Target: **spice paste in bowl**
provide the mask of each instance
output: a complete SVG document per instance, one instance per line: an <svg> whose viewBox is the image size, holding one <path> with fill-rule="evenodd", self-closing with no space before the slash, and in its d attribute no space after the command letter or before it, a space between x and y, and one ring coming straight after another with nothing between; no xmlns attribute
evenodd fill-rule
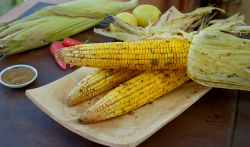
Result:
<svg viewBox="0 0 250 147"><path fill-rule="evenodd" d="M0 73L0 82L4 85L8 87L15 88L20 88L28 85L35 80L37 76L37 72L35 68L31 66L25 65L14 65L16 66L12 66L5 69Z"/></svg>

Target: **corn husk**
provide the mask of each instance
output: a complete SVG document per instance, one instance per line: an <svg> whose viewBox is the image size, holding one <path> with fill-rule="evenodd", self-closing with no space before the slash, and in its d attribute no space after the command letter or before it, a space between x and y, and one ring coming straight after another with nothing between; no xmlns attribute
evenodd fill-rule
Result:
<svg viewBox="0 0 250 147"><path fill-rule="evenodd" d="M124 41L136 41L140 40L157 39L163 39L178 38L185 39L185 38L178 36L179 30L184 30L197 20L201 19L206 15L212 13L213 10L218 10L224 12L224 10L214 7L208 7L198 8L194 11L190 13L181 14L175 7L171 7L170 9L163 14L157 22L151 22L148 24L150 25L145 28L139 27L135 27L123 22L119 21L115 21L116 25L114 26L119 26L119 28L124 28L124 30L128 30L129 31L119 32L112 32L107 29L103 29L95 28L94 31L95 33L114 38ZM171 17L173 16L178 16L176 17ZM116 19L114 20L118 20L120 19Z"/></svg>
<svg viewBox="0 0 250 147"><path fill-rule="evenodd" d="M0 32L0 53L4 53L5 55L9 55L25 51L39 47L49 44L50 43L45 41L56 41L71 36L88 29L96 25L102 21L106 16L105 14L108 13L114 15L121 12L134 8L138 5L138 0L132 0L128 2L115 1L109 0L78 0L54 6L49 6L42 9L22 19L18 19L8 23L4 23L0 24L1 29Z"/></svg>
<svg viewBox="0 0 250 147"><path fill-rule="evenodd" d="M170 30L175 30L177 34L177 30L184 30L191 25L191 24L200 19L206 15L210 13L215 10L219 10L219 11L223 12L225 11L219 8L213 7L200 7L202 8L197 8L197 9L190 13L186 13L172 19L164 23L153 26L152 27L148 26L147 29L149 29L149 32L147 33L156 35L159 34L164 34L164 32L168 32ZM171 16L171 13L170 14Z"/></svg>
<svg viewBox="0 0 250 147"><path fill-rule="evenodd" d="M192 43L190 49L188 58L187 73L191 79L203 85L213 87L246 90L250 91L250 40L233 36L222 32L219 30L230 31L238 33L242 30L250 31L250 26L247 26L243 21L245 16L239 16L237 14L225 20L219 21L213 25L201 31L197 34L193 36Z"/></svg>

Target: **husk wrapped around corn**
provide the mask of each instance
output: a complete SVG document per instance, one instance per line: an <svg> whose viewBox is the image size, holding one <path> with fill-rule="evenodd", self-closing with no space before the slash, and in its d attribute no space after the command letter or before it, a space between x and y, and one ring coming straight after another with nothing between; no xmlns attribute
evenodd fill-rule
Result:
<svg viewBox="0 0 250 147"><path fill-rule="evenodd" d="M109 64L106 68L118 68L122 67L123 61L117 61L122 60L124 54L124 62L127 63L138 64L138 66L129 66L136 69L146 63L144 60L150 59L152 61L147 63L158 65L160 60L156 60L153 58L158 57L164 61L170 61L162 54L169 54L169 57L176 59L179 50L181 46L173 45L169 48L161 48L161 45L155 45L159 42L175 40L176 37L189 44L187 51L189 51L187 61L189 62L184 62L182 68L187 66L187 77L185 69L178 69L183 71L185 76L185 80L170 78L170 82L163 86L158 86L165 82L160 79L168 76L174 70L148 70L144 73L125 83L113 90L91 107L77 119L82 123L91 123L115 117L129 112L151 101L156 98L160 97L165 88L171 87L171 82L174 81L173 85L181 84L190 78L199 83L208 86L223 88L250 90L250 86L249 77L250 79L249 69L250 65L249 54L250 41L243 38L240 38L221 32L221 30L228 31L239 32L243 30L250 32L249 28L243 21L245 17L236 15L222 21L216 20L211 21L208 26L202 23L200 28L196 31L190 33L178 28L171 31L166 31L155 36L151 36L137 37L138 40L145 39L161 39L155 42L150 46L153 52L146 52L147 48L143 48L143 45L147 45L150 41L141 41L141 45L131 42L123 42L128 50L119 52L118 49L124 49L126 48L121 48L115 43L107 43L109 47L106 49L103 44L93 44L77 46L56 51L57 56L64 54L65 59L70 63L81 64L87 66L94 65L94 67L100 67L101 64L96 59L90 60L95 56L107 58ZM154 69L166 69L165 66L159 66ZM139 52L148 56L137 55L137 49ZM89 62L82 63L83 59L87 59ZM149 85L145 87L144 79ZM104 50L96 53L95 50ZM125 34L129 34L124 38L132 34L124 32ZM176 75L175 78L179 78L181 77ZM171 90L178 86L173 86ZM117 62L113 61L116 57ZM167 52L168 50L172 50L172 52ZM170 73L161 74L170 71ZM181 37L177 35L181 33ZM127 48L126 44L128 44L129 48ZM135 48L132 44L136 44ZM97 53L101 53L101 55L97 55ZM138 59L138 63L134 61ZM131 87L139 87L138 89ZM145 95L140 95L145 93Z"/></svg>
<svg viewBox="0 0 250 147"><path fill-rule="evenodd" d="M0 24L1 29L0 32L0 53L4 53L5 55L9 55L25 51L46 45L51 43L47 41L56 41L71 36L88 29L96 25L102 21L106 17L105 14L108 13L114 15L121 12L131 9L137 6L138 0L132 0L128 2L115 1L109 0L76 0L78 1L73 1L54 6L50 6L43 8L36 12L24 18L13 21L8 23L4 23Z"/></svg>
<svg viewBox="0 0 250 147"><path fill-rule="evenodd" d="M159 25L149 26L143 30L147 30L144 37L138 36L133 38L134 40L155 39L161 39L178 38L192 42L191 43L189 53L188 55L187 70L188 75L195 81L203 85L213 87L233 89L250 90L250 48L248 39L240 38L222 32L221 30L240 34L243 31L249 33L250 31L250 27L245 24L243 15L236 14L224 20L213 20L207 24L201 24L197 32L186 33L184 28L192 23L184 17L191 19L193 15L195 20L208 12L214 11L213 7L197 8L194 12L184 14L165 22L160 22ZM128 38L120 38L121 35L99 29L95 29L95 32L106 36L110 36L122 40L130 41ZM125 32L123 33L131 35L129 32ZM174 23L178 25L173 25ZM181 34L180 36L176 34ZM224 11L219 9L217 10Z"/></svg>

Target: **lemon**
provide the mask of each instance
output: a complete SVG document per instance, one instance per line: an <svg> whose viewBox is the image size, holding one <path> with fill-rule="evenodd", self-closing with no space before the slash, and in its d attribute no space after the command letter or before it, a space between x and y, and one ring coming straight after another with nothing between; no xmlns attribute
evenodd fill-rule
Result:
<svg viewBox="0 0 250 147"><path fill-rule="evenodd" d="M149 24L149 18L151 22L153 22L158 19L161 14L162 14L160 10L156 7L152 5L148 4L144 4L137 6L133 11L132 13L137 20L139 26L144 27L148 26Z"/></svg>
<svg viewBox="0 0 250 147"><path fill-rule="evenodd" d="M116 15L116 17L117 17L124 22L125 22L131 25L138 26L137 24L137 20L136 19L131 13L127 12L122 12ZM116 27L111 23L110 24L110 30L114 32L122 32L122 30Z"/></svg>

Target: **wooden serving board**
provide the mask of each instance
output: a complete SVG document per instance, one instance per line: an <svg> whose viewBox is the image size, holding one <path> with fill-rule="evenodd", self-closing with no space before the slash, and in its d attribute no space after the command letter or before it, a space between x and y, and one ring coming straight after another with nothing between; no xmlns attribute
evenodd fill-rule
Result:
<svg viewBox="0 0 250 147"><path fill-rule="evenodd" d="M65 100L68 93L77 83L90 73L96 69L94 68L81 67L81 68L58 80L44 86L34 89L26 90L26 96L43 111L56 121L68 129L92 141L109 146L136 146L145 140L184 111L212 88L208 87L205 87L190 80L178 88L160 98L154 100L152 104L147 104L144 106L135 110L133 115L126 114L122 116L92 124L81 124L76 120L84 111L96 102L98 98L102 97L107 93L105 93L78 105L72 107L68 107Z"/></svg>

